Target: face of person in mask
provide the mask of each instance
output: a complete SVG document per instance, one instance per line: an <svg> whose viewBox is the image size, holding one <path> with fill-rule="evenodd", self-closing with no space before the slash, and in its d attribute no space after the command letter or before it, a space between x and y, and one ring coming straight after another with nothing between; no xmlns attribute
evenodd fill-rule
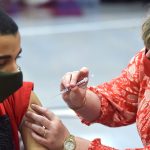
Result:
<svg viewBox="0 0 150 150"><path fill-rule="evenodd" d="M2 35L0 35L0 102L3 102L8 96L12 94L19 89L22 85L22 73L19 69L18 71L17 59L19 58L21 52L20 41L20 34L17 32L16 34Z"/></svg>

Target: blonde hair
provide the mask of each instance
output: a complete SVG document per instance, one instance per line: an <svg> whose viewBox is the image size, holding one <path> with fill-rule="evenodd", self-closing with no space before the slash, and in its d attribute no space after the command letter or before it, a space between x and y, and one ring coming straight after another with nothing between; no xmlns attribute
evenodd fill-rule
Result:
<svg viewBox="0 0 150 150"><path fill-rule="evenodd" d="M142 38L144 42L145 47L148 49L150 49L150 15L143 24L142 27Z"/></svg>

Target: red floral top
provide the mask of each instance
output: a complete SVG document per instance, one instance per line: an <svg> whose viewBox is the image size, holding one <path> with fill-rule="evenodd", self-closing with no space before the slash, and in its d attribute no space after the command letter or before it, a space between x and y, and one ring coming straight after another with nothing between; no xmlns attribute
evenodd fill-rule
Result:
<svg viewBox="0 0 150 150"><path fill-rule="evenodd" d="M112 127L116 127L129 125L136 122L137 128L142 141L144 146L144 148L136 148L133 150L150 150L150 61L145 55L145 49L143 49L135 55L131 60L127 67L122 72L120 76L112 80L111 81L95 87L89 87L89 89L98 95L100 100L100 108L101 106L100 113L101 115L96 120L92 122L88 122L87 120L82 119L82 122L88 125L89 125L94 122L103 124ZM104 146L101 144L100 139L96 139L91 142L89 149L90 150L111 150L116 149L110 147ZM127 150L131 150L129 147Z"/></svg>

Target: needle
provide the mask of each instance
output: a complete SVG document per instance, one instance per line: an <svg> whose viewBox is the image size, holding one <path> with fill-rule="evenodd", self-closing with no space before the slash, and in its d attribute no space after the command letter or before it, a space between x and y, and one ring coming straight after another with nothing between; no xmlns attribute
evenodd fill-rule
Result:
<svg viewBox="0 0 150 150"><path fill-rule="evenodd" d="M78 82L77 81L76 86L79 86L80 87L84 85L88 82L89 78L89 77L86 77L84 78ZM53 99L58 96L63 94L71 90L71 88L66 88L61 91L56 95L51 97L51 99ZM90 75L90 77L95 77L94 76L94 74Z"/></svg>
<svg viewBox="0 0 150 150"><path fill-rule="evenodd" d="M78 82L77 81L76 86L80 86L86 84L88 80L88 77L86 77L84 78ZM56 95L51 97L51 99L52 99L67 92L71 90L71 88L66 88L61 91Z"/></svg>

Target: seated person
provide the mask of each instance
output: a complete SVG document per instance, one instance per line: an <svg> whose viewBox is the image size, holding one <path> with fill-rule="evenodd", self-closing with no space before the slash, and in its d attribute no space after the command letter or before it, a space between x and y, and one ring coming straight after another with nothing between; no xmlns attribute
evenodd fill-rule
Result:
<svg viewBox="0 0 150 150"><path fill-rule="evenodd" d="M36 104L41 105L40 101L39 100L33 91L33 83L29 82L23 82L23 77L22 72L18 66L17 63L17 59L19 58L21 51L22 53L21 44L21 38L19 33L17 24L4 12L0 10L0 18L1 22L0 29L0 150L18 150L20 149L18 131L20 131L23 140L24 146L26 150L42 150L47 149L39 144L33 139L29 133L30 131L24 124L25 117L24 116L27 110L31 110L30 105L31 104Z"/></svg>

